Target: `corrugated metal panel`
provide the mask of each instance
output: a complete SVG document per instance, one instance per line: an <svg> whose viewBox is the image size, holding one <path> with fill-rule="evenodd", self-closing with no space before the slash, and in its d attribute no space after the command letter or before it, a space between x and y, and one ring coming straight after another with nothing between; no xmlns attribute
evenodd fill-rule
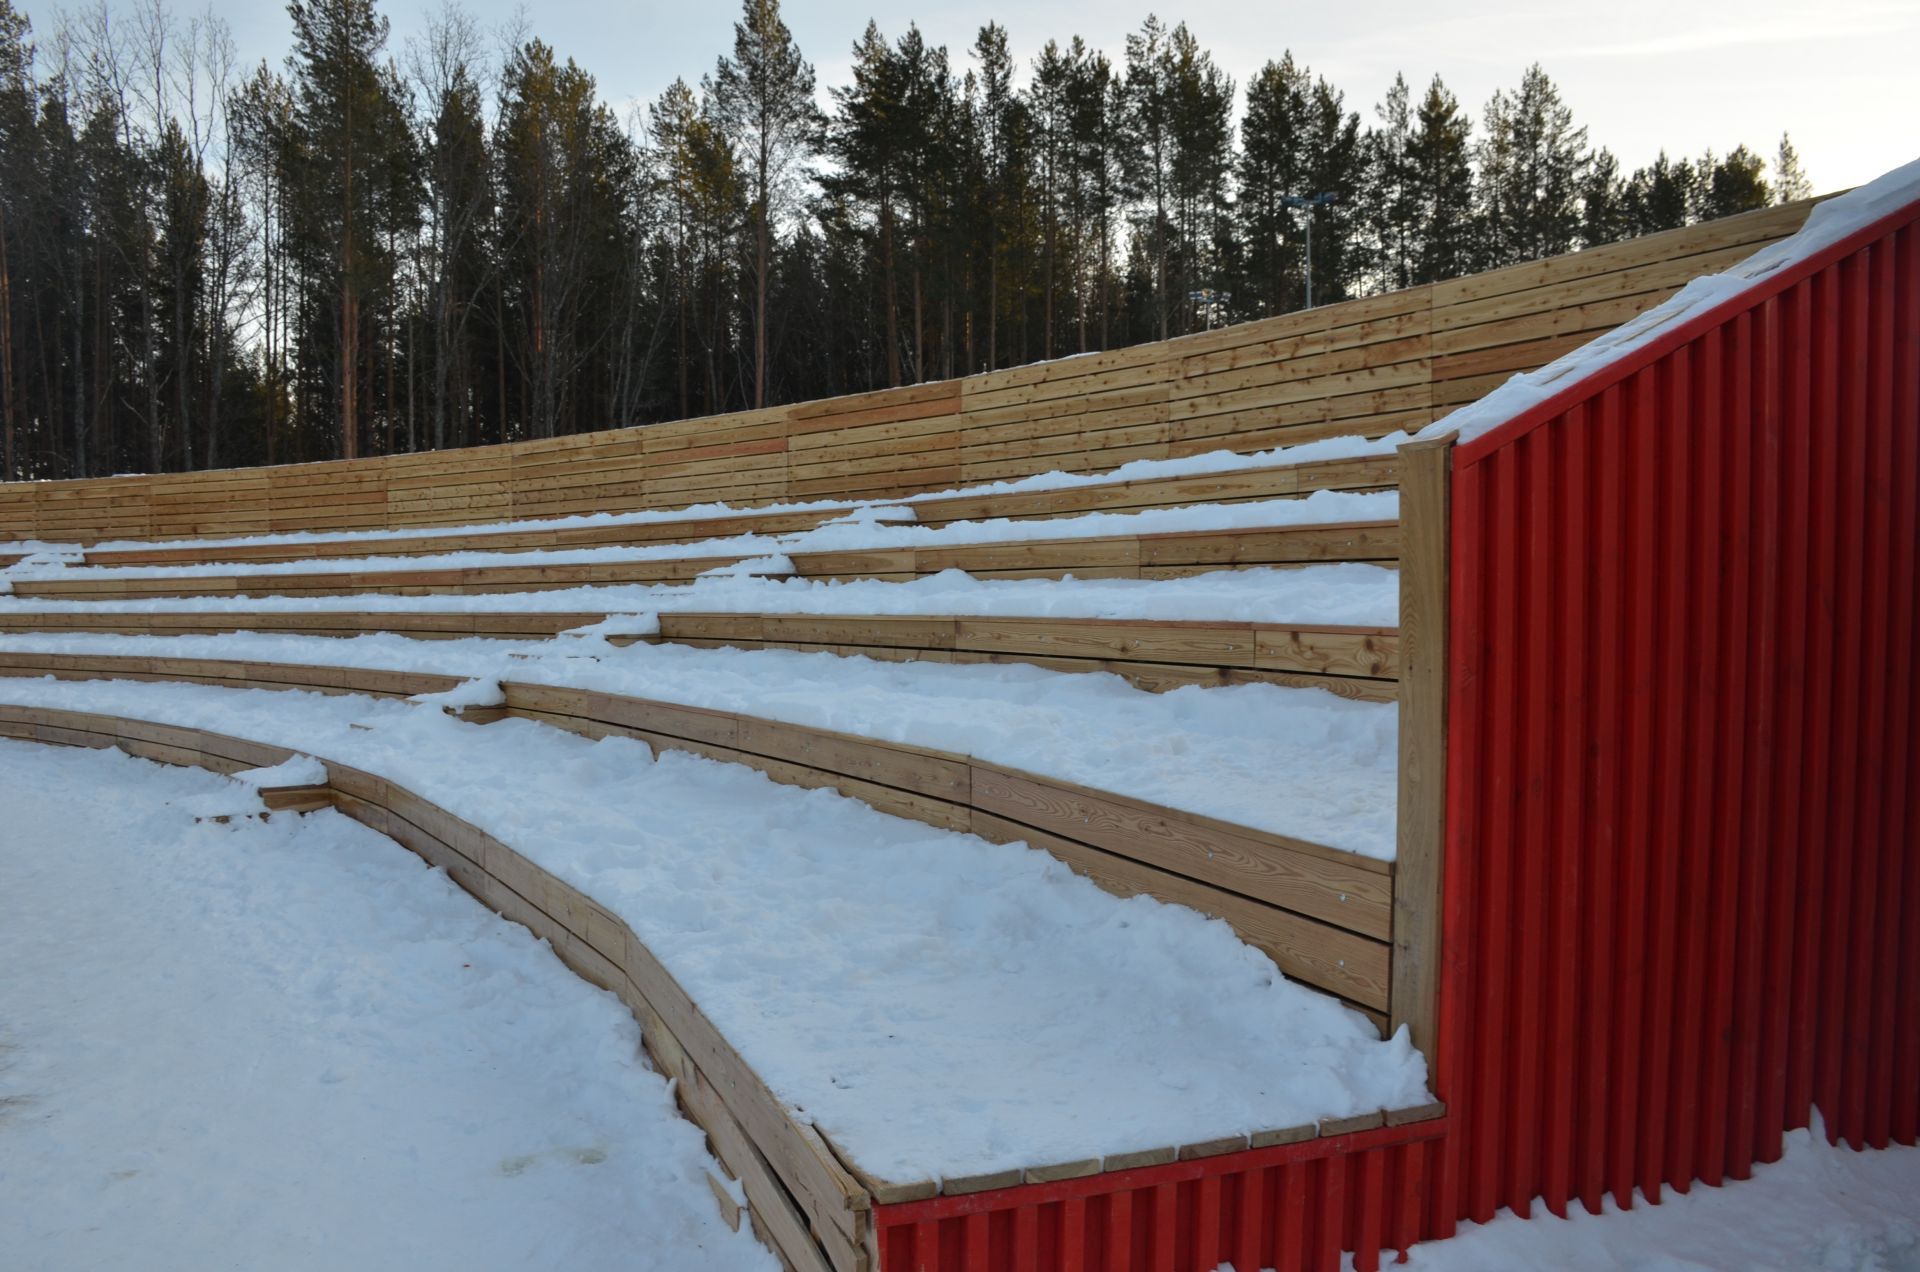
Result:
<svg viewBox="0 0 1920 1272"><path fill-rule="evenodd" d="M874 1208L881 1272L1211 1272L1225 1262L1244 1269L1314 1272L1339 1266L1343 1251L1354 1251L1359 1269L1377 1268L1381 1251L1406 1247L1425 1232L1435 1150L1446 1123L1435 1121L1137 1170Z"/></svg>
<svg viewBox="0 0 1920 1272"><path fill-rule="evenodd" d="M1550 1208L1745 1176L1818 1106L1831 1133L1855 1147L1914 1141L1920 1088L1920 875L1915 684L1916 507L1920 499L1920 262L1913 211L1673 333L1658 346L1455 455L1446 943L1440 1081L1457 1129L1447 1145L1461 1216L1481 1220L1544 1196Z"/></svg>

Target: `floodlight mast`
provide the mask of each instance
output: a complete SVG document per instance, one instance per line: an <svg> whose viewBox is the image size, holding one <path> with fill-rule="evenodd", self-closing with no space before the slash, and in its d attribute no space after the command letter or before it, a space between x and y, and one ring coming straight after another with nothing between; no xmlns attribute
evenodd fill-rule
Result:
<svg viewBox="0 0 1920 1272"><path fill-rule="evenodd" d="M1337 202L1337 194L1330 192L1322 192L1309 197L1288 195L1282 197L1282 204L1291 209L1307 209L1306 225L1305 296L1305 308L1313 308L1312 255L1311 245L1313 220L1312 208Z"/></svg>

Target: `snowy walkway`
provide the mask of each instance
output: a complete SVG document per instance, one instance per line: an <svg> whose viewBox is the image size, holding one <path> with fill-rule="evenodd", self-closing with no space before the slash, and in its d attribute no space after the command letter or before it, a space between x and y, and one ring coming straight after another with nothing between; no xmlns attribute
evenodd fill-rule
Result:
<svg viewBox="0 0 1920 1272"><path fill-rule="evenodd" d="M137 1267L148 1270L529 1267L772 1270L777 1262L745 1232L731 1232L719 1219L700 1131L677 1115L664 1082L637 1058L638 1029L620 1002L580 981L524 929L493 916L405 850L336 813L197 826L184 803L246 799L230 779L105 753L0 742L0 1263L11 1270Z"/></svg>

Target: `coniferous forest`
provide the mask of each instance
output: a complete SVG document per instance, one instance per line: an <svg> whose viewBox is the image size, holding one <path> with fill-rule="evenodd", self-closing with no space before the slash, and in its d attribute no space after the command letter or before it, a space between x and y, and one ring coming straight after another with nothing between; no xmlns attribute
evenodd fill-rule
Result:
<svg viewBox="0 0 1920 1272"><path fill-rule="evenodd" d="M489 31L451 4L399 48L374 0L290 0L294 44L281 65L240 65L224 26L150 0L73 11L43 30L0 0L0 375L6 480L225 467L461 446L697 416L941 378L1166 337L1302 307L1309 215L1315 302L1390 290L1783 202L1809 193L1787 137L1767 161L1746 146L1627 170L1587 135L1540 66L1473 112L1434 78L1354 99L1286 52L1237 85L1186 27L1148 18L1119 50L1050 38L1023 62L1005 28L988 24L964 51L929 46L914 27L859 35L849 83L822 86L770 0L746 0L732 46L629 119L602 102L593 78L531 30ZM1301 210L1285 200L1325 193L1334 199Z"/></svg>

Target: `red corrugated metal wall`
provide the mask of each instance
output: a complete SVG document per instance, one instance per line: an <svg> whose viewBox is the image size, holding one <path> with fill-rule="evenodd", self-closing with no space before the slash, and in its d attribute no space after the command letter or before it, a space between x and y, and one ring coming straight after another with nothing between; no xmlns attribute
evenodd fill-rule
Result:
<svg viewBox="0 0 1920 1272"><path fill-rule="evenodd" d="M1481 1220L1544 1196L1550 1208L1744 1176L1818 1107L1831 1134L1857 1147L1914 1141L1920 1089L1920 739L1913 670L1920 455L1920 250L1913 209L1695 320L1524 417L1456 450L1453 489L1446 958L1439 1086L1452 1111L1447 1180L1461 1216Z"/></svg>
<svg viewBox="0 0 1920 1272"><path fill-rule="evenodd" d="M1831 1134L1857 1148L1915 1142L1920 1113L1920 717L1914 666L1920 555L1920 206L1769 277L1455 453L1452 485L1447 839L1436 1093L1449 1105L1445 1122L1254 1153L876 1209L883 1272L1208 1272L1216 1266L1332 1269L1348 1249L1364 1269L1387 1251L1544 1199L1551 1210L1744 1177L1819 1109Z"/></svg>
<svg viewBox="0 0 1920 1272"><path fill-rule="evenodd" d="M1434 1167L1445 1123L1421 1123L1074 1180L874 1208L884 1272L1210 1272L1227 1262L1238 1268L1306 1272L1339 1267L1342 1251L1359 1251L1358 1268L1374 1268L1379 1250L1403 1248L1427 1233Z"/></svg>

